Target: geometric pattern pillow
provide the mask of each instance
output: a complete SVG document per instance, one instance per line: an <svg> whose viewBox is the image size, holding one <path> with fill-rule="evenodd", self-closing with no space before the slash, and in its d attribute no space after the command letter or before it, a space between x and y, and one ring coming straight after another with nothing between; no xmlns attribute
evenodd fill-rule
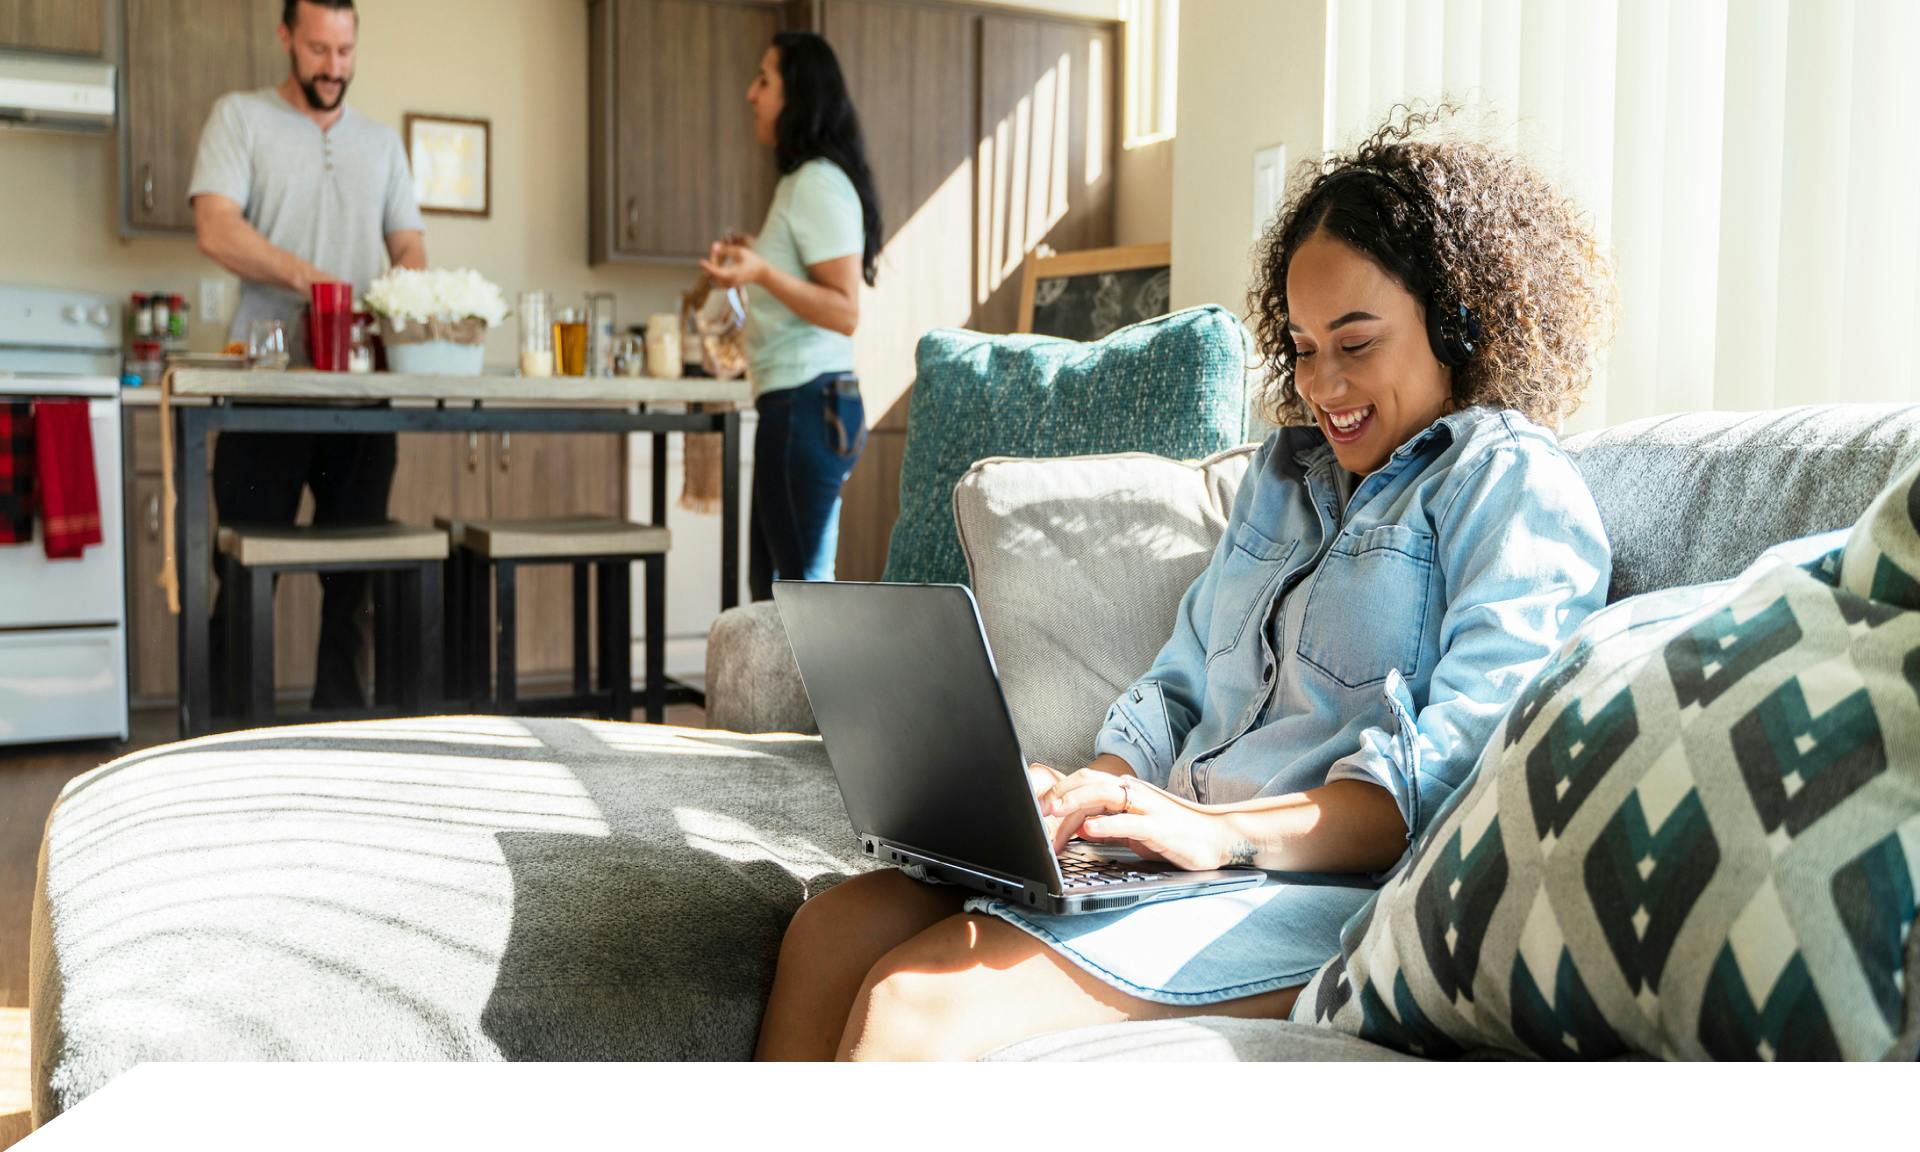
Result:
<svg viewBox="0 0 1920 1152"><path fill-rule="evenodd" d="M1913 1058L1920 1049L1920 940L1914 939L1920 876L1920 611L1867 598L1843 586L1841 532L1773 548L1736 580L1632 598L1590 617L1516 702L1470 778L1433 822L1406 868L1343 930L1341 951L1300 995L1293 1017L1432 1057L1485 1047L1558 1059L1635 1054L1694 1059ZM1896 507L1915 543L1916 469L1906 473L1861 523ZM1920 548L1876 548L1872 563L1914 564ZM1872 586L1899 585L1883 573Z"/></svg>
<svg viewBox="0 0 1920 1152"><path fill-rule="evenodd" d="M1030 335L993 336L966 330L934 330L919 339L901 478L899 516L892 531L884 579L891 582L966 583L968 574L953 517L953 487L975 462L990 457L1054 457L1138 451L1179 460L1204 458L1244 442L1249 335L1236 315L1218 306L1204 306L1133 324L1092 343Z"/></svg>

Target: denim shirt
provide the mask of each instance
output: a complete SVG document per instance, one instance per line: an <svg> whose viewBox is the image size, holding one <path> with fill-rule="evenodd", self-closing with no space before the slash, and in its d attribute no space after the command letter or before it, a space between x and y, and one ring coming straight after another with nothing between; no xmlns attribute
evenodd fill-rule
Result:
<svg viewBox="0 0 1920 1152"><path fill-rule="evenodd" d="M1340 779L1367 779L1393 794L1412 840L1465 778L1514 697L1566 637L1606 600L1612 558L1597 508L1581 475L1550 433L1514 411L1474 407L1445 416L1409 440L1355 487L1342 512L1335 454L1318 428L1282 428L1270 435L1254 459L1210 564L1182 598L1172 635L1150 668L1109 710L1095 750L1123 757L1139 777L1204 803L1226 803L1298 792Z"/></svg>

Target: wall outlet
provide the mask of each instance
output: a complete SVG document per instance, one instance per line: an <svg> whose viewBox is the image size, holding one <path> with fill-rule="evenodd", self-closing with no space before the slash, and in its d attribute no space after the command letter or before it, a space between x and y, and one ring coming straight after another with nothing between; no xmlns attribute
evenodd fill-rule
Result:
<svg viewBox="0 0 1920 1152"><path fill-rule="evenodd" d="M216 278L204 278L199 281L198 296L198 312L201 323L227 323L230 318L227 301L227 281Z"/></svg>
<svg viewBox="0 0 1920 1152"><path fill-rule="evenodd" d="M1285 191L1285 146L1278 145L1256 150L1253 159L1252 235L1257 240L1261 238L1279 210Z"/></svg>

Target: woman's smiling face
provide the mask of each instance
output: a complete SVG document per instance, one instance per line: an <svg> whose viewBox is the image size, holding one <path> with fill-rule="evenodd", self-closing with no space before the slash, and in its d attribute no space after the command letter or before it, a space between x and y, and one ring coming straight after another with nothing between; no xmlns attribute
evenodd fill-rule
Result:
<svg viewBox="0 0 1920 1152"><path fill-rule="evenodd" d="M1448 411L1451 399L1451 371L1436 358L1428 341L1423 304L1370 257L1321 229L1304 241L1290 259L1286 281L1288 326L1296 351L1295 383L1343 468L1361 477L1378 469L1396 449Z"/></svg>

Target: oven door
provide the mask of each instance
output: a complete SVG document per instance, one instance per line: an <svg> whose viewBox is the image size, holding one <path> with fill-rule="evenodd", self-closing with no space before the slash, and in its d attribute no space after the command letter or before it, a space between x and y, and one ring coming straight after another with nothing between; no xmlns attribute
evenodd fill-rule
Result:
<svg viewBox="0 0 1920 1152"><path fill-rule="evenodd" d="M117 628L35 630L0 633L0 745L101 738L126 739L129 733L123 632Z"/></svg>
<svg viewBox="0 0 1920 1152"><path fill-rule="evenodd" d="M49 560L45 553L37 520L32 542L0 546L0 630L57 626L119 625L124 619L124 588L120 411L118 398L88 399L95 473L102 515L102 544L87 547L78 559ZM33 398L6 392L7 381L0 379L0 401Z"/></svg>

